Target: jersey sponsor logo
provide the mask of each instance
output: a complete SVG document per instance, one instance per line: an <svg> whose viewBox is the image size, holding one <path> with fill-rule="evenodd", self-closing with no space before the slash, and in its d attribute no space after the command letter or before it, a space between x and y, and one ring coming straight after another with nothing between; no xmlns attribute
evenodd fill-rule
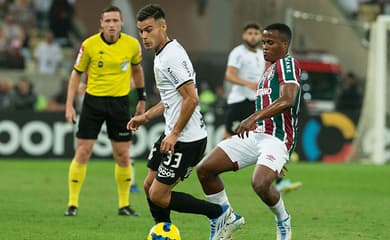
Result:
<svg viewBox="0 0 390 240"><path fill-rule="evenodd" d="M271 68L267 75L268 80L269 79L272 79L274 76L275 72L274 68Z"/></svg>
<svg viewBox="0 0 390 240"><path fill-rule="evenodd" d="M182 64L188 75L188 77L192 77L192 70L191 72L186 61L184 60L182 63Z"/></svg>
<svg viewBox="0 0 390 240"><path fill-rule="evenodd" d="M188 178L190 175L192 171L193 167L188 167L184 176L184 178Z"/></svg>
<svg viewBox="0 0 390 240"><path fill-rule="evenodd" d="M292 71L292 66L291 59L288 59L288 57L285 61L285 69L286 73L291 73Z"/></svg>
<svg viewBox="0 0 390 240"><path fill-rule="evenodd" d="M266 155L265 158L270 161L273 162L277 159L272 155Z"/></svg>
<svg viewBox="0 0 390 240"><path fill-rule="evenodd" d="M167 70L169 74L172 78L175 84L178 84L179 82L179 81L176 75L175 75L170 67L169 66Z"/></svg>
<svg viewBox="0 0 390 240"><path fill-rule="evenodd" d="M119 132L118 135L121 136L126 136L130 135L130 132Z"/></svg>
<svg viewBox="0 0 390 240"><path fill-rule="evenodd" d="M262 75L260 83L259 81L259 85L260 87L262 83L263 84L267 79L272 79L274 77L275 71L273 67L269 67L263 75Z"/></svg>
<svg viewBox="0 0 390 240"><path fill-rule="evenodd" d="M158 169L158 177L163 178L175 178L175 172L171 169L167 168L164 166L160 165Z"/></svg>
<svg viewBox="0 0 390 240"><path fill-rule="evenodd" d="M257 90L257 94L258 96L269 95L272 93L272 89L270 88L262 88Z"/></svg>

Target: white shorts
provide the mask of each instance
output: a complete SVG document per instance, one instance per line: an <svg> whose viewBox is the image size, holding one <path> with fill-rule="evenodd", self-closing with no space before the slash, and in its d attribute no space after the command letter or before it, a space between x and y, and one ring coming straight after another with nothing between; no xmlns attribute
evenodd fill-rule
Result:
<svg viewBox="0 0 390 240"><path fill-rule="evenodd" d="M235 135L228 139L222 141L218 145L229 157L231 161L237 164L239 169L253 164L263 165L280 174L283 167L287 162L289 158L289 154L285 145L282 141L273 136L258 132L254 132L249 132L249 137L241 138Z"/></svg>

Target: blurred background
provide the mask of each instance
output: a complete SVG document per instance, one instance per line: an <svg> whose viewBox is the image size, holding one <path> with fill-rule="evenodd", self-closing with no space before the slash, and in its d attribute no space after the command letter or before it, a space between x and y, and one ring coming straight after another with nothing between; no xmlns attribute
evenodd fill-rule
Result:
<svg viewBox="0 0 390 240"><path fill-rule="evenodd" d="M222 139L225 108L228 85L223 81L229 51L241 42L242 26L249 21L257 21L262 27L275 22L284 22L294 30L290 53L302 63L302 87L305 106L302 111L302 123L294 161L327 162L358 161L362 162L385 163L390 160L390 142L387 92L389 75L389 28L390 0L314 0L174 0L168 1L154 0L166 10L169 36L178 40L187 49L195 68L202 109L208 124L209 138L209 149ZM122 9L125 22L123 31L137 37L135 12L150 1L140 0L113 1L105 0L91 1L87 0L0 0L0 158L7 159L13 158L64 159L73 156L75 126L65 122L64 115L67 82L81 42L87 37L97 32L101 10L112 3ZM161 118L149 124L136 133L131 154L136 158L145 158L151 145L164 128ZM144 52L143 64L149 107L160 100L154 84L153 73L153 53ZM94 149L94 158L106 158L111 156L111 149L104 128ZM134 100L134 94L130 93L130 99Z"/></svg>

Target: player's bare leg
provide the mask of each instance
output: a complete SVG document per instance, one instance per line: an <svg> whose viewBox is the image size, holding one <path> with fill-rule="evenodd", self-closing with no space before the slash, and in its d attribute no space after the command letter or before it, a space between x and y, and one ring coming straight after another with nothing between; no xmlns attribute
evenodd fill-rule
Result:
<svg viewBox="0 0 390 240"><path fill-rule="evenodd" d="M252 186L255 192L270 209L274 213L276 221L277 231L277 240L287 240L291 239L292 232L291 229L291 218L284 207L284 203L281 197L281 195L272 184L275 179L276 179L277 175L274 171L267 167L262 165L256 165L253 175L252 180Z"/></svg>
<svg viewBox="0 0 390 240"><path fill-rule="evenodd" d="M228 220L224 228L224 239L230 239L235 231L241 227L241 225L245 224L245 221L243 217L233 212L224 188L224 184L222 180L219 176L220 173L228 171L237 170L232 162L226 153L225 153L221 148L217 147L199 163L197 167L197 175L207 199L211 202L221 205L225 205L229 206L230 210L230 215ZM213 235L213 222L211 225L211 235Z"/></svg>

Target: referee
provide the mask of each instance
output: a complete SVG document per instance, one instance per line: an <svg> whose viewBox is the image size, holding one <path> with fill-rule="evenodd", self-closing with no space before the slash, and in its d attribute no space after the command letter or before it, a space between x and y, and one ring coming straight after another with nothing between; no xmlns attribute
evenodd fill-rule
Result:
<svg viewBox="0 0 390 240"><path fill-rule="evenodd" d="M83 73L88 70L88 83L78 124L76 149L74 157L70 165L68 181L69 187L69 200L65 216L76 216L78 212L80 191L86 175L87 163L91 156L93 147L103 123L106 123L108 135L111 141L115 163L115 178L118 189L118 214L126 216L139 216L129 205L129 193L131 177L131 164L129 164L129 150L132 133L125 128L130 116L128 95L130 90L130 80L132 76L138 95L138 102L136 108L136 115L144 113L145 109L144 78L143 70L140 64L142 59L140 45L137 39L121 32L123 21L121 10L113 5L102 11L100 19L100 32L84 40L80 48L69 82L66 106L66 121L76 123L76 112L74 106L75 97Z"/></svg>

